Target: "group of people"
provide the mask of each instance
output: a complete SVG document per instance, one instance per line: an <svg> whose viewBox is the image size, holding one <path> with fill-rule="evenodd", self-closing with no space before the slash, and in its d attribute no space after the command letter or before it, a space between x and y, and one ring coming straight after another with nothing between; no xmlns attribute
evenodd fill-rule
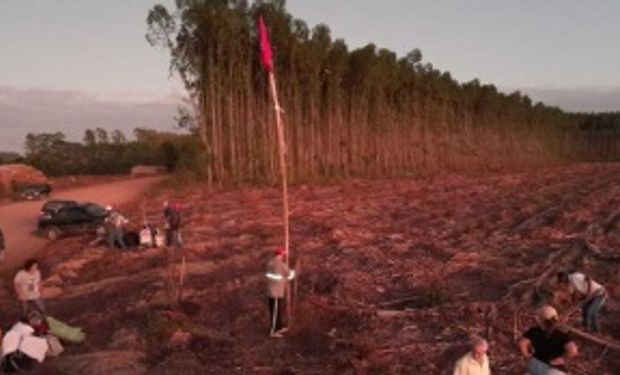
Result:
<svg viewBox="0 0 620 375"><path fill-rule="evenodd" d="M35 363L40 363L47 357L60 355L64 350L61 340L75 342L83 341L84 335L81 330L67 325L49 316L41 295L41 273L39 267L39 262L35 259L28 259L14 277L14 290L19 303L19 319L3 336L0 330L2 339L1 346L0 367L4 373L13 373L30 367Z"/></svg>
<svg viewBox="0 0 620 375"><path fill-rule="evenodd" d="M163 205L164 231L147 222L143 223L142 228L138 231L133 230L126 228L130 222L115 206L107 206L106 210L108 214L105 221L105 234L106 242L109 248L117 248L124 249L138 246L146 248L153 247L162 247L166 246L180 248L182 247L181 228L181 204L171 204L166 201Z"/></svg>
<svg viewBox="0 0 620 375"><path fill-rule="evenodd" d="M569 359L578 355L578 345L571 339L570 335L562 330L557 310L553 306L543 305L536 314L536 325L524 332L519 343L520 352L528 359L528 370L530 375L562 375L567 374L567 364ZM557 276L557 285L569 292L572 302L581 304L583 329L596 333L600 333L599 313L608 295L604 287L585 274L578 272L559 272ZM266 279L268 299L270 336L276 338L282 337L287 329L283 322L283 314L285 302L285 292L289 282L295 278L295 271L288 268L286 257L286 249L278 248L267 264ZM469 352L457 361L454 371L454 375L490 375L491 371L487 354L489 345L486 339L476 336L471 342Z"/></svg>
<svg viewBox="0 0 620 375"><path fill-rule="evenodd" d="M38 261L30 258L14 276L14 286L20 309L20 320L2 338L2 357L5 370L19 368L21 359L41 361L46 355L58 355L62 350L62 346L57 338L49 332L47 311L41 295L41 275ZM576 344L562 328L557 310L553 306L543 305L537 312L535 325L523 333L518 345L523 356L528 359L528 370L530 375L567 375L567 364L570 358L577 356L579 350ZM583 328L589 332L600 333L599 315L608 295L603 285L582 272L559 272L557 276L557 285L569 292L572 302L581 304ZM285 298L286 290L296 271L288 267L286 248L278 248L267 264L266 277L269 317L269 336L276 338L282 337L287 330L284 320ZM164 202L163 211L165 235L147 222L138 233L140 245L148 247L161 245L181 247L181 206ZM476 336L471 341L469 351L455 363L454 375L491 375L488 353L489 345L486 339ZM108 207L110 212L106 220L107 242L110 247L118 246L125 248L124 227L129 221L115 209ZM4 251L4 236L0 229L0 260Z"/></svg>
<svg viewBox="0 0 620 375"><path fill-rule="evenodd" d="M530 375L564 375L568 373L567 366L569 359L578 355L578 347L567 332L561 329L559 313L553 306L545 305L538 310L536 317L536 325L527 330L522 336L519 342L519 349L523 356L528 359L528 371ZM559 272L557 276L557 284L561 287L566 288L570 294L574 303L581 303L583 328L589 332L600 333L599 313L608 295L604 287L582 272ZM470 351L457 361L454 371L454 375L491 375L488 354L488 343L484 338L476 337L471 342Z"/></svg>

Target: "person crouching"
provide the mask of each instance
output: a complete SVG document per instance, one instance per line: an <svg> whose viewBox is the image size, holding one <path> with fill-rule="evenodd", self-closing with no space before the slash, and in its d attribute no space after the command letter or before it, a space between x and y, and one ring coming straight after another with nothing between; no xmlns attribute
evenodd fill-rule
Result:
<svg viewBox="0 0 620 375"><path fill-rule="evenodd" d="M529 359L528 369L530 375L563 375L567 374L567 363L569 359L578 355L578 347L568 334L560 330L558 326L558 314L555 308L546 304L539 309L536 320L538 324L524 333L519 343L520 350L525 357Z"/></svg>

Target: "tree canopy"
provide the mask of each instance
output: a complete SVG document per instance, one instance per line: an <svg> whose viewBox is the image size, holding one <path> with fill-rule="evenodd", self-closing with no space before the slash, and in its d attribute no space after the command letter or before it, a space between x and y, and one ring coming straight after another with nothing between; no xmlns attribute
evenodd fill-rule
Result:
<svg viewBox="0 0 620 375"><path fill-rule="evenodd" d="M306 23L288 13L284 0L177 0L174 10L158 5L152 8L147 17L149 43L170 51L170 70L182 79L189 95L194 118L189 122L205 148L202 171L211 182L243 181L273 181L278 177L271 103L267 95L266 78L260 63L256 26L258 15L262 15L269 27L276 60L275 66L288 135L291 176L297 180L342 176L399 175L437 169L495 168L549 163L577 157L582 158L617 159L620 152L618 123L610 124L609 137L589 138L589 134L611 121L606 116L576 115L531 100L520 92L504 94L491 84L482 84L477 80L461 83L423 59L422 51L415 49L403 56L371 44L351 51L343 40L332 38L329 26L322 24L310 29ZM617 121L618 113L609 115Z"/></svg>

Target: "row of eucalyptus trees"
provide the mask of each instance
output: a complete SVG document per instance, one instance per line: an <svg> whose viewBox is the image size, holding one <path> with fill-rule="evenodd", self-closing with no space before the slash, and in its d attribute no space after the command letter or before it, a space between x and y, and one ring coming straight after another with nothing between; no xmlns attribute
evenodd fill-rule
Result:
<svg viewBox="0 0 620 375"><path fill-rule="evenodd" d="M310 29L304 21L295 18L287 12L284 0L177 0L173 10L157 4L147 16L149 42L170 51L172 73L181 78L188 92L191 116L181 116L200 139L205 149L201 172L213 183L276 181L278 174L273 110L269 100L266 75L261 66L256 24L258 16L262 15L269 27L276 60L275 66L287 132L290 175L296 182L334 177L403 175L440 169L459 170L477 168L492 169L549 163L566 159L582 141L578 124L584 119L540 103L536 104L520 93L504 94L491 85L481 83L477 80L461 83L424 61L418 48L403 56L371 44L351 51L343 40L333 39L327 26L322 24Z"/></svg>

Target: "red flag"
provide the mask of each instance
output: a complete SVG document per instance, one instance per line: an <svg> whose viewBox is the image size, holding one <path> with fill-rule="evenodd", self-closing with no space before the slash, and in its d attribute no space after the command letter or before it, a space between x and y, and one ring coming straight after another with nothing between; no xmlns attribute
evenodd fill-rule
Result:
<svg viewBox="0 0 620 375"><path fill-rule="evenodd" d="M259 16L259 33L261 48L263 65L267 72L271 72L273 69L273 55L271 45L267 28L262 16Z"/></svg>

